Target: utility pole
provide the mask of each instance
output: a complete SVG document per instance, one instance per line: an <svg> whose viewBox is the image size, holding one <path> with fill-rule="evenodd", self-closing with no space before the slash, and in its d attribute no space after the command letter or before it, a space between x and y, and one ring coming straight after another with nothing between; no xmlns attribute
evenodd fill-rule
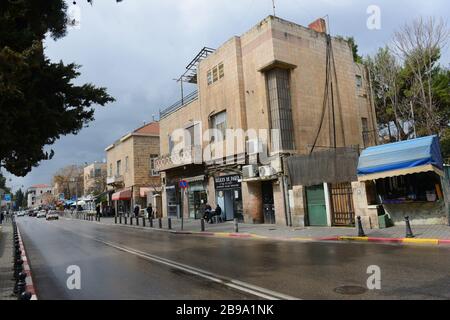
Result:
<svg viewBox="0 0 450 320"><path fill-rule="evenodd" d="M177 79L172 79L175 81L180 82L181 98L181 105L184 105L184 89L183 84L184 80L182 75L181 77Z"/></svg>
<svg viewBox="0 0 450 320"><path fill-rule="evenodd" d="M276 18L276 11L275 0L272 0L273 8L273 14Z"/></svg>

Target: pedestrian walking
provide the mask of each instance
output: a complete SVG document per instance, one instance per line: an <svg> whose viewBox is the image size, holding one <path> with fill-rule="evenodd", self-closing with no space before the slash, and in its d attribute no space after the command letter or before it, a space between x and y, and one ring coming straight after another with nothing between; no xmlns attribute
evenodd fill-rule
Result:
<svg viewBox="0 0 450 320"><path fill-rule="evenodd" d="M96 208L96 212L97 218L100 217L100 211L101 209L99 204L97 204Z"/></svg>
<svg viewBox="0 0 450 320"><path fill-rule="evenodd" d="M151 220L149 219L154 219L153 212L153 208L151 203L150 202L147 208L146 208L148 219Z"/></svg>
<svg viewBox="0 0 450 320"><path fill-rule="evenodd" d="M139 215L140 209L138 205L136 205L134 209L134 216L137 218Z"/></svg>
<svg viewBox="0 0 450 320"><path fill-rule="evenodd" d="M0 211L0 225L3 224L4 215L3 211Z"/></svg>

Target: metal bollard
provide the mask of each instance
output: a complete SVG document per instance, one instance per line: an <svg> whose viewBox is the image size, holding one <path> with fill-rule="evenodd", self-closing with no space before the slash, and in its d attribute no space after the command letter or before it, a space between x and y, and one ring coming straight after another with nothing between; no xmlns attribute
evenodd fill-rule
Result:
<svg viewBox="0 0 450 320"><path fill-rule="evenodd" d="M130 216L130 224L132 227L133 223L133 218L134 217Z"/></svg>
<svg viewBox="0 0 450 320"><path fill-rule="evenodd" d="M127 216L124 216L124 224L127 225Z"/></svg>
<svg viewBox="0 0 450 320"><path fill-rule="evenodd" d="M142 219L143 228L144 227L146 227L146 223L145 220L146 222L145 215Z"/></svg>
<svg viewBox="0 0 450 320"><path fill-rule="evenodd" d="M139 226L139 216L136 216L136 226Z"/></svg>
<svg viewBox="0 0 450 320"><path fill-rule="evenodd" d="M29 292L23 292L20 296L20 300L31 300L32 296L33 295Z"/></svg>
<svg viewBox="0 0 450 320"><path fill-rule="evenodd" d="M204 232L205 230L205 222L203 218L201 218L201 232Z"/></svg>
<svg viewBox="0 0 450 320"><path fill-rule="evenodd" d="M357 217L358 229L358 237L366 237L366 235L363 229L361 218L360 216Z"/></svg>
<svg viewBox="0 0 450 320"><path fill-rule="evenodd" d="M119 216L119 224L122 224L122 216Z"/></svg>
<svg viewBox="0 0 450 320"><path fill-rule="evenodd" d="M149 218L150 228L151 228L155 227L153 225L153 218Z"/></svg>
<svg viewBox="0 0 450 320"><path fill-rule="evenodd" d="M172 228L172 222L171 218L168 218L168 229L171 230Z"/></svg>
<svg viewBox="0 0 450 320"><path fill-rule="evenodd" d="M234 232L237 233L239 232L238 224L238 220L236 217L234 220Z"/></svg>
<svg viewBox="0 0 450 320"><path fill-rule="evenodd" d="M158 221L159 223L159 229L162 229L162 220L160 217Z"/></svg>
<svg viewBox="0 0 450 320"><path fill-rule="evenodd" d="M115 216L115 223L116 225L118 221L117 220L117 216Z"/></svg>
<svg viewBox="0 0 450 320"><path fill-rule="evenodd" d="M26 280L27 274L25 272L21 272L19 275L19 278L17 286L18 292L19 297L25 291L26 287L26 283L25 278Z"/></svg>
<svg viewBox="0 0 450 320"><path fill-rule="evenodd" d="M415 237L411 228L409 217L410 216L406 216L405 218L406 230L406 238L413 238Z"/></svg>

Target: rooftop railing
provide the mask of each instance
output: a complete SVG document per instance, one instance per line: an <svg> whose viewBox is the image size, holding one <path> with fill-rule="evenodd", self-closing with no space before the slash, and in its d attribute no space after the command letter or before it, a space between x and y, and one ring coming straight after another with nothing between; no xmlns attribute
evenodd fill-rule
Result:
<svg viewBox="0 0 450 320"><path fill-rule="evenodd" d="M160 119L162 119L182 108L186 105L198 99L198 90L197 90L193 92L184 97L183 99L179 101L165 109L161 111L160 112Z"/></svg>

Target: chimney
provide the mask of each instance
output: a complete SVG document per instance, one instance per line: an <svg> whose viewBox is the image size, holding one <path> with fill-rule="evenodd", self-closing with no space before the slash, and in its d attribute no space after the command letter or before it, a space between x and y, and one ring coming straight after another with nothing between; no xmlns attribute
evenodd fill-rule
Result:
<svg viewBox="0 0 450 320"><path fill-rule="evenodd" d="M320 33L325 33L327 32L327 28L325 20L323 18L319 18L310 24L309 25L308 27L313 30Z"/></svg>

